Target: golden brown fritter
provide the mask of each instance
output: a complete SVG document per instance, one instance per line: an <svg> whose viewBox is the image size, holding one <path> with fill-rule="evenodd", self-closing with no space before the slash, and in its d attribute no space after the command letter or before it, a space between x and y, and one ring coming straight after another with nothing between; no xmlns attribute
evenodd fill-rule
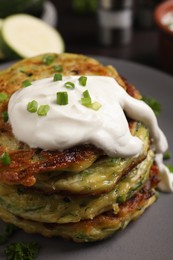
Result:
<svg viewBox="0 0 173 260"><path fill-rule="evenodd" d="M10 165L6 165L0 164L0 181L10 184L21 184L27 186L32 186L36 181L35 175L42 172L59 170L64 171L79 172L90 166L97 159L103 154L103 152L91 145L83 145L69 149L63 152L55 151L54 152L48 151L42 151L38 149L32 149L14 138L10 126L8 122L4 122L2 116L0 118L0 157L6 150L10 155L12 161ZM115 78L124 89L133 97L140 98L140 95L138 91L118 74L116 70L111 66L104 66L94 59L82 55L70 54L64 53L66 54L49 54L41 55L23 60L18 62L5 70L0 72L0 92L8 94L7 102L6 100L0 104L0 113L7 111L8 99L11 94L22 87L22 82L27 79L31 81L47 77L53 76L58 67L62 72L63 75L96 75L111 76Z"/></svg>
<svg viewBox="0 0 173 260"><path fill-rule="evenodd" d="M158 184L158 180L151 170L150 178L147 182L145 186L131 198L127 201L121 204L120 205L118 214L116 214L112 211L105 212L97 216L91 220L83 220L79 222L75 223L61 224L40 222L36 222L21 218L14 215L9 212L1 207L0 208L0 217L5 221L13 224L21 228L26 232L31 233L39 233L47 237L60 236L65 238L74 240L76 242L91 242L101 240L106 238L110 236L117 231L124 228L132 221L137 219L157 198L157 194L153 188Z"/></svg>
<svg viewBox="0 0 173 260"><path fill-rule="evenodd" d="M10 67L0 72L0 92L4 92L10 94L21 88L23 81L27 79L31 81L53 76L57 72L56 69L58 65L62 66L62 72L60 71L63 75L94 75L109 76L115 78L122 87L127 90L129 94L137 98L140 98L140 95L138 91L123 78L119 75L115 68L114 69L111 65L105 66L94 59L87 57L83 55L65 53L61 54L56 54L48 53L50 54L40 55L32 58L28 58L20 61L16 63Z"/></svg>
<svg viewBox="0 0 173 260"><path fill-rule="evenodd" d="M150 136L147 128L139 122L128 119L130 132L143 141L143 148L139 156L126 158L111 158L105 155L103 151L90 144L84 144L62 151L45 151L41 149L33 149L18 140L13 136L11 127L7 120L4 120L4 113L8 108L8 102L10 95L23 86L23 81L27 80L31 81L53 76L56 72L65 75L97 75L113 77L133 98L141 99L140 93L122 77L118 73L112 66L104 66L94 59L82 55L65 53L61 54L49 53L20 61L0 73L0 93L7 94L6 98L0 102L0 158L6 151L9 155L11 160L10 164L5 164L0 159L0 217L3 221L11 223L29 233L39 233L47 237L60 236L79 242L88 242L100 240L112 235L115 231L125 228L128 223L138 217L156 200L157 196L155 189L158 183L158 168L153 164L154 154L150 146Z"/></svg>

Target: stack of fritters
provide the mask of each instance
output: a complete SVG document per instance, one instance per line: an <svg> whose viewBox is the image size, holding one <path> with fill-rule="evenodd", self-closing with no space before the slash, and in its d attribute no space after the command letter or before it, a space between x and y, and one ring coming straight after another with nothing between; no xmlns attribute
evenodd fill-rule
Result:
<svg viewBox="0 0 173 260"><path fill-rule="evenodd" d="M128 119L130 131L143 141L143 149L138 157L118 158L113 158L109 157L101 150L95 147L91 144L85 144L68 149L62 152L56 151L44 151L40 149L33 149L15 139L12 133L10 125L5 116L8 105L8 100L11 94L22 87L22 82L27 79L31 81L52 76L56 73L61 73L64 75L97 75L110 76L116 79L121 86L133 97L140 99L141 97L137 90L123 79L112 66L104 66L95 60L81 55L69 54L46 54L31 58L21 61L0 73L0 92L9 95L5 98L2 98L0 105L1 112L0 127L0 217L3 221L11 223L30 233L40 233L45 236L61 236L66 238L70 238L77 242L85 242L101 240L109 236L117 230L124 228L130 221L135 219L144 212L144 210L154 202L156 198L155 188L158 182L157 173L157 167L153 164L154 158L154 154L151 148L151 142L148 130L142 123ZM10 160L4 160L4 155L8 155Z"/></svg>

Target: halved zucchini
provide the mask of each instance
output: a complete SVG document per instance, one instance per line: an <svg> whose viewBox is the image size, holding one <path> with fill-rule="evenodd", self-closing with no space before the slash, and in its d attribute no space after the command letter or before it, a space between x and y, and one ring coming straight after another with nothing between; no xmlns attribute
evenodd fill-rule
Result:
<svg viewBox="0 0 173 260"><path fill-rule="evenodd" d="M7 59L18 58L25 58L36 55L48 52L52 52L61 53L64 51L64 42L59 32L52 27L47 24L42 20L27 14L18 14L16 15L12 15L4 19L1 30L1 48Z"/></svg>

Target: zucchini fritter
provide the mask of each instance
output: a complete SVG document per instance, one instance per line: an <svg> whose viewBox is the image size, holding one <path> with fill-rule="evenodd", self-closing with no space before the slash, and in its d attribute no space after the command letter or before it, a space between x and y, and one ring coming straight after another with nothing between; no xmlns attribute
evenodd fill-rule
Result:
<svg viewBox="0 0 173 260"><path fill-rule="evenodd" d="M21 228L26 232L31 233L39 233L47 237L59 236L63 237L67 239L71 239L76 242L92 242L104 239L110 236L117 231L124 228L128 225L130 221L135 220L157 199L157 193L154 191L143 189L133 197L126 202L121 204L118 214L114 214L114 212L109 211L106 213L100 215L91 220L85 220L75 223L62 224L37 222L21 218L0 207L0 217L5 221L13 224Z"/></svg>
<svg viewBox="0 0 173 260"><path fill-rule="evenodd" d="M27 145L17 141L12 134L10 125L8 123L4 123L2 116L0 119L0 130L1 128L0 141L1 146L0 152L2 153L5 151L9 152L12 159L12 163L10 167L1 165L0 170L0 180L9 184L21 184L27 186L31 186L35 184L36 180L36 174L41 172L54 171L62 171L79 172L89 167L103 152L91 145L76 147L63 152L64 153L47 151L41 151L37 149L30 149ZM82 55L72 54L46 54L20 61L9 68L0 72L0 92L8 94L8 97L14 92L22 87L22 82L28 79L31 81L53 76L57 67L58 66L62 66L62 70L63 75L101 75L114 77L124 89L126 89L128 93L134 97L139 98L141 97L138 91L119 76L116 70L111 66L104 66L94 59ZM0 104L0 111L1 113L7 110L8 98L7 100Z"/></svg>
<svg viewBox="0 0 173 260"><path fill-rule="evenodd" d="M128 118L129 128L132 134L140 138L143 142L143 148L140 154L137 156L126 158L112 158L107 156L102 150L97 148L91 144L83 144L63 151L46 151L39 149L32 149L27 145L15 139L8 121L3 119L3 115L7 110L9 96L22 87L22 82L26 80L32 81L53 76L57 70L64 75L96 75L109 76L115 78L120 85L126 90L128 94L135 98L140 99L141 97L140 93L122 77L118 73L112 66L104 66L94 59L81 55L64 53L60 54L49 53L20 61L7 69L0 72L0 92L6 94L6 98L0 104L0 111L2 116L0 118L0 157L5 151L9 154L11 159L11 163L5 166L0 160L0 218L7 222L12 223L30 233L40 233L45 236L60 236L71 239L77 242L89 242L103 239L113 234L116 230L124 228L130 221L135 219L143 213L145 209L155 201L156 197L155 187L158 182L157 171L157 167L153 168L154 152L152 151L151 140L148 129L144 125L139 122L135 122Z"/></svg>
<svg viewBox="0 0 173 260"><path fill-rule="evenodd" d="M18 187L3 185L0 186L0 205L12 213L19 216L24 218L29 219L40 222L57 223L62 223L77 222L83 219L91 219L103 212L114 209L116 214L118 209L116 202L122 202L133 196L135 192L142 188L146 181L148 177L151 167L153 163L153 154L151 150L147 157L143 162L139 164L123 178L117 184L114 189L107 193L97 196L66 196L54 194L50 195L45 195L42 193L33 193L33 191L21 191Z"/></svg>

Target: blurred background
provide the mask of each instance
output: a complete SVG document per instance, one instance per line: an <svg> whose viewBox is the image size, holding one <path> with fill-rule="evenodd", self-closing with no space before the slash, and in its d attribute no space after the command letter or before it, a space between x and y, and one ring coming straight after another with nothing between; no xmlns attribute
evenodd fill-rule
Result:
<svg viewBox="0 0 173 260"><path fill-rule="evenodd" d="M171 2L173 12L173 1L149 0L47 0L16 0L10 1L0 0L0 18L3 19L14 13L28 13L41 19L57 30L61 35L65 44L65 51L79 53L89 55L96 55L128 60L136 62L159 69L173 75L173 67L172 63L173 55L173 32L163 32L163 28L159 28L159 25L155 18L157 7L166 2ZM168 38L163 42L164 37ZM5 62L4 58L1 62Z"/></svg>

